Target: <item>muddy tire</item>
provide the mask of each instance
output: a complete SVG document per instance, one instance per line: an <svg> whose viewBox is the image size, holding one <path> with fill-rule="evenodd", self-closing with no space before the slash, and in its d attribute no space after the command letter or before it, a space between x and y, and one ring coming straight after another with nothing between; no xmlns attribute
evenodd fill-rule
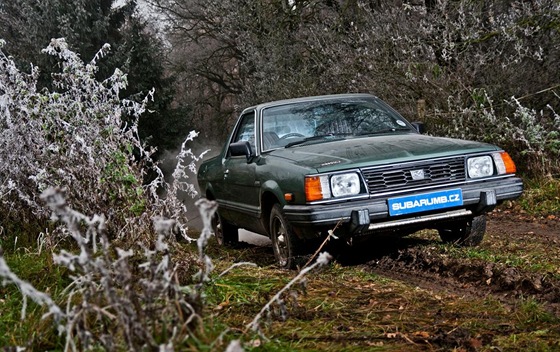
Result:
<svg viewBox="0 0 560 352"><path fill-rule="evenodd" d="M453 243L462 246L477 246L482 242L486 229L486 216L484 215L474 216L472 219L450 223L443 228L438 229L439 234L442 241L448 243Z"/></svg>
<svg viewBox="0 0 560 352"><path fill-rule="evenodd" d="M291 225L284 215L281 208L278 204L275 204L271 210L269 227L273 250L278 266L287 269L294 269L305 264L305 259L307 259L301 255L304 251L304 242L298 238L293 231Z"/></svg>
<svg viewBox="0 0 560 352"><path fill-rule="evenodd" d="M217 243L222 246L231 246L237 244L239 241L239 232L237 227L224 220L219 214L216 210L214 217L212 219L212 225L213 229L216 239Z"/></svg>

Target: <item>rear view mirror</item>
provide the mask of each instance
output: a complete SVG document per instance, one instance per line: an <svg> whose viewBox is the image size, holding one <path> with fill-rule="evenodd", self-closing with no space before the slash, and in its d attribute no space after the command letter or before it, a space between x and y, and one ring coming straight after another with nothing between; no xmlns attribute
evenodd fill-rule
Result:
<svg viewBox="0 0 560 352"><path fill-rule="evenodd" d="M414 128L415 128L418 133L423 134L425 131L425 126L423 122L413 122L411 123Z"/></svg>
<svg viewBox="0 0 560 352"><path fill-rule="evenodd" d="M238 141L240 142L235 142L230 144L229 149L231 157L232 156L246 156L247 160L249 163L253 156L253 152L250 143L247 141Z"/></svg>

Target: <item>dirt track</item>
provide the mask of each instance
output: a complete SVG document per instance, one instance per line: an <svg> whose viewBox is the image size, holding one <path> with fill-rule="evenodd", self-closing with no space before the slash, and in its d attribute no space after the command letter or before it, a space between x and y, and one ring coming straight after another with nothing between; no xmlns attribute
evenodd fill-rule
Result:
<svg viewBox="0 0 560 352"><path fill-rule="evenodd" d="M553 216L546 218L535 218L507 211L489 213L485 240L474 250L510 258L536 257L541 262L550 263L550 267L533 270L526 270L521 266L496 257L493 261L486 258L468 258L441 253L440 241L435 232L428 236L395 237L373 238L367 244L348 249L345 253L336 257L342 265L360 266L379 275L437 292L442 291L463 296L483 297L490 295L503 302L513 302L522 297L531 296L544 303L560 317L560 218ZM254 257L246 260L254 260L261 265L273 264L274 260L268 239L242 230L240 237L241 241L250 243Z"/></svg>
<svg viewBox="0 0 560 352"><path fill-rule="evenodd" d="M482 297L490 295L503 302L514 301L521 297L533 297L544 304L558 316L560 312L560 289L559 268L543 270L526 270L510 263L497 261L490 261L483 258L466 258L443 254L440 249L430 246L438 241L413 237L401 239L384 239L377 252L365 255L366 264L362 264L377 274L435 291L444 291L456 294ZM523 257L523 245L527 245L527 252L532 251L539 251L538 256L555 260L560 257L560 220L555 217L537 219L506 213L494 213L489 216L486 237L480 249L490 251L494 250L506 252L501 248L491 248L492 243L504 243L517 250L511 254Z"/></svg>
<svg viewBox="0 0 560 352"><path fill-rule="evenodd" d="M431 351L560 350L560 257L560 220L555 216L544 218L530 218L518 213L503 211L490 214L485 239L478 247L462 248L442 244L435 231L423 231L406 238L390 237L375 237L368 242L349 249L335 256L337 264L325 272L310 275L308 291L297 310L291 312L294 324L302 330L294 334L291 329L283 330L277 326L269 332L281 340L297 342L313 349L340 350L352 346L357 350L368 350L373 346L382 346L388 350L409 351ZM242 233L240 246L227 252L217 252L235 261L250 261L271 270L272 275L277 274L271 246L263 239L249 233ZM334 332L326 328L334 321L338 324Z"/></svg>

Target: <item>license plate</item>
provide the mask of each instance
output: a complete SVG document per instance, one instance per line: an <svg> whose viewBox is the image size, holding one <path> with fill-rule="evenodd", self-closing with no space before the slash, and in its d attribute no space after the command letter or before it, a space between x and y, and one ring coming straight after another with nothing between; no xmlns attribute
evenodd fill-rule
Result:
<svg viewBox="0 0 560 352"><path fill-rule="evenodd" d="M463 205L462 189L451 189L453 190L448 190L408 196L392 198L388 199L389 213L392 216L401 215L434 210L458 206Z"/></svg>

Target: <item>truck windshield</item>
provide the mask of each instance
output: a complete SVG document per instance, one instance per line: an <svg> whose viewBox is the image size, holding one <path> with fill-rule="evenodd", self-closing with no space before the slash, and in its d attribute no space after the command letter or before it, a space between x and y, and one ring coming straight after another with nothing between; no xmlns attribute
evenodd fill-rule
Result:
<svg viewBox="0 0 560 352"><path fill-rule="evenodd" d="M301 144L309 141L330 140L329 138L316 138L327 136L360 136L399 132L414 132L413 127L401 116L380 100L372 99L361 99L357 100L340 99L336 100L328 100L301 102L272 107L263 110L262 117L263 139L263 146L264 150L282 147L287 147Z"/></svg>

